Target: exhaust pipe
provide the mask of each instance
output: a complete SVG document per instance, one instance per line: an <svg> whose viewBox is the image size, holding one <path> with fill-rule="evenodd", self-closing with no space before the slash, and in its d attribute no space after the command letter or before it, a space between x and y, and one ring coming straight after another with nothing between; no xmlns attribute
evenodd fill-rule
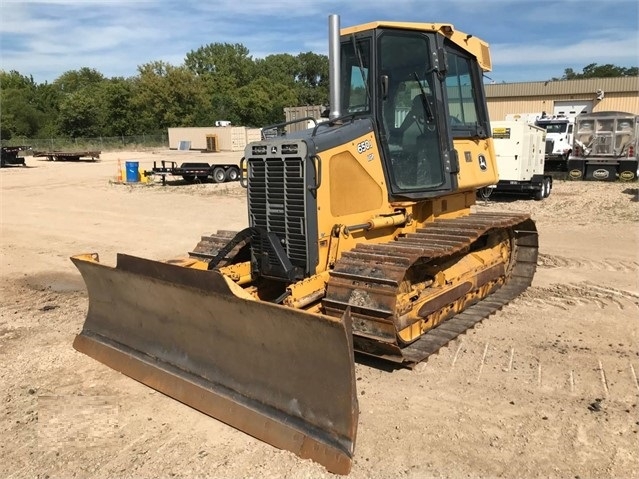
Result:
<svg viewBox="0 0 639 479"><path fill-rule="evenodd" d="M340 22L339 15L331 14L329 17L329 81L330 95L329 120L333 120L342 116L341 107L341 87L340 68L341 64L340 57Z"/></svg>

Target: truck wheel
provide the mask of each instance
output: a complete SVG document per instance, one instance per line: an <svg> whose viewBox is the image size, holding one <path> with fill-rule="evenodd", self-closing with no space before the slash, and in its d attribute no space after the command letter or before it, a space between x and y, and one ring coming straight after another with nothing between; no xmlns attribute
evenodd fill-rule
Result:
<svg viewBox="0 0 639 479"><path fill-rule="evenodd" d="M227 178L227 174L225 170L221 167L216 167L213 171L212 175L215 182L217 183L221 183L225 182Z"/></svg>
<svg viewBox="0 0 639 479"><path fill-rule="evenodd" d="M493 191L493 188L485 187L478 189L478 194L480 198L486 201L489 199Z"/></svg>
<svg viewBox="0 0 639 479"><path fill-rule="evenodd" d="M638 177L639 173L639 163L636 161L621 161L619 165L619 180L627 182L630 181L636 181Z"/></svg>
<svg viewBox="0 0 639 479"><path fill-rule="evenodd" d="M239 180L239 171L237 168L233 167L228 170L228 172L227 177L228 181L235 181Z"/></svg>
<svg viewBox="0 0 639 479"><path fill-rule="evenodd" d="M543 199L544 197L545 189L544 185L546 184L543 181L539 188L534 193L534 200L539 201Z"/></svg>
<svg viewBox="0 0 639 479"><path fill-rule="evenodd" d="M543 189L544 191L544 198L546 198L550 195L552 187L552 180L549 178L545 178L543 183L544 185Z"/></svg>

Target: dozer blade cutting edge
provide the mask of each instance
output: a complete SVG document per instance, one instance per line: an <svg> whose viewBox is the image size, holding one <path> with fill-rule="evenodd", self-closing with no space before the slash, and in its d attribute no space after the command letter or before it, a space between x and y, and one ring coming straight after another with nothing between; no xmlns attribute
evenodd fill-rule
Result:
<svg viewBox="0 0 639 479"><path fill-rule="evenodd" d="M118 254L116 268L100 264L96 253L71 257L84 278L89 296L89 308L83 329L74 342L75 349L163 393L261 440L322 464L332 473L346 474L350 471L358 420L350 310L346 311L340 320L320 315L314 315L274 304L242 298L233 293L224 277L216 271L204 271Z"/></svg>

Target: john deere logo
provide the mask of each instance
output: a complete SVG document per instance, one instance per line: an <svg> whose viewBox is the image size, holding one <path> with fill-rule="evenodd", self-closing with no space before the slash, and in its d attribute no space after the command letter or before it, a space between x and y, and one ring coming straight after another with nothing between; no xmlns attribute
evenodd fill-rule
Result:
<svg viewBox="0 0 639 479"><path fill-rule="evenodd" d="M486 171L487 169L487 163L486 159L483 155L479 155L478 159L479 163L479 166L482 171Z"/></svg>
<svg viewBox="0 0 639 479"><path fill-rule="evenodd" d="M574 169L569 172L569 176L574 179L576 179L581 178L582 174L582 171L578 169Z"/></svg>
<svg viewBox="0 0 639 479"><path fill-rule="evenodd" d="M598 169L593 172L593 178L598 179L605 179L609 177L609 171L605 169Z"/></svg>
<svg viewBox="0 0 639 479"><path fill-rule="evenodd" d="M619 176L620 180L625 181L630 181L634 179L635 175L632 171L622 171Z"/></svg>

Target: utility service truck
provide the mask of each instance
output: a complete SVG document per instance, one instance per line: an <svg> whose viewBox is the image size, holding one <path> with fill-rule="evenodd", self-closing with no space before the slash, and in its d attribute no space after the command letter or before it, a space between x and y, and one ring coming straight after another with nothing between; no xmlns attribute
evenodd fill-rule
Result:
<svg viewBox="0 0 639 479"><path fill-rule="evenodd" d="M499 180L497 184L481 189L479 194L485 199L489 197L493 191L499 193L520 193L529 194L536 200L541 200L550 194L552 187L552 177L544 173L544 145L546 134L544 129L524 121L492 121L491 126L497 164Z"/></svg>
<svg viewBox="0 0 639 479"><path fill-rule="evenodd" d="M638 169L637 145L639 136L639 116L631 113L612 111L606 111L579 115L576 120L575 136L573 149L568 161L568 177L573 180L632 181L637 179Z"/></svg>

